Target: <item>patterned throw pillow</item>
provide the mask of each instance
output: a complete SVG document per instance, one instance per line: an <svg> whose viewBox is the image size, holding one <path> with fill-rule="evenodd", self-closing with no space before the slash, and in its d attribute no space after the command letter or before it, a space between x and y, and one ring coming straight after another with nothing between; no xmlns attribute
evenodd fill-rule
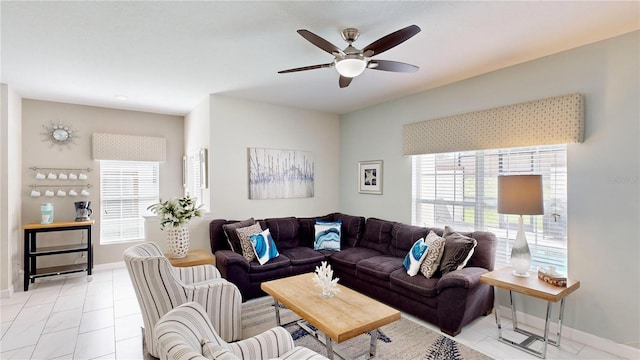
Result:
<svg viewBox="0 0 640 360"><path fill-rule="evenodd" d="M420 271L426 278L430 278L434 275L440 264L445 244L445 239L439 236L431 230L425 239L425 244L426 242L428 246L427 254L422 263L420 267Z"/></svg>
<svg viewBox="0 0 640 360"><path fill-rule="evenodd" d="M341 229L342 221L332 222L328 222L316 220L315 226L315 231L314 250L323 250L340 251Z"/></svg>
<svg viewBox="0 0 640 360"><path fill-rule="evenodd" d="M268 228L261 233L250 236L250 240L254 251L259 263L263 265L271 259L278 257L279 255L275 244Z"/></svg>
<svg viewBox="0 0 640 360"><path fill-rule="evenodd" d="M247 227L236 229L237 235L240 241L242 255L247 261L251 261L256 259L252 244L251 245L250 236L262 232L262 229L258 223L256 223Z"/></svg>
<svg viewBox="0 0 640 360"><path fill-rule="evenodd" d="M202 347L202 354L205 358L213 360L240 360L240 358L235 355L229 348L209 342L203 342Z"/></svg>
<svg viewBox="0 0 640 360"><path fill-rule="evenodd" d="M456 232L451 227L446 226L443 236L446 240L445 243L443 256L440 264L440 268L442 275L445 275L446 273L460 269L466 265L466 263L472 254L471 252L477 244L476 240Z"/></svg>
<svg viewBox="0 0 640 360"><path fill-rule="evenodd" d="M237 253L242 255L242 249L240 240L236 232L237 229L247 227L256 223L253 217L243 221L239 221L234 223L226 224L222 225L223 230L227 238L227 240L231 250Z"/></svg>
<svg viewBox="0 0 640 360"><path fill-rule="evenodd" d="M429 247L426 243L424 238L421 238L415 242L405 257L403 263L408 275L413 276L417 275L421 264L427 254L427 251Z"/></svg>

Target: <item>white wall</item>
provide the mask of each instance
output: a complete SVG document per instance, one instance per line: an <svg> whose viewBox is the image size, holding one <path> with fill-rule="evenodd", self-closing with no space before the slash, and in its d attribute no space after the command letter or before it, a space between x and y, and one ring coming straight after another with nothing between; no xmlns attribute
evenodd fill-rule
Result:
<svg viewBox="0 0 640 360"><path fill-rule="evenodd" d="M292 216L317 216L339 210L339 164L340 158L339 123L338 116L230 98L212 94L210 98L210 187L211 195L210 199L212 218L238 219ZM315 196L311 198L280 199L268 200L248 200L248 176L247 149L250 147L312 151L315 157Z"/></svg>
<svg viewBox="0 0 640 360"><path fill-rule="evenodd" d="M198 153L201 148L209 149L210 127L210 114L209 97L207 96L200 104L185 117L185 154L189 154ZM210 199L210 188L203 188L196 194L189 194L193 197L197 197L203 199ZM210 205L208 201L203 201L203 209L207 211L210 209Z"/></svg>
<svg viewBox="0 0 640 360"><path fill-rule="evenodd" d="M164 199L182 195L182 157L184 149L184 117L70 104L24 99L23 103L22 122L23 130L22 143L23 165L19 170L23 177L22 186L19 191L22 197L22 223L40 222L40 203L47 202L54 202L54 217L56 221L73 221L75 217L74 201L90 200L94 211L92 217L96 222L93 228L94 260L96 264L122 261L122 253L131 243L100 245L100 167L98 161L94 161L92 156L91 137L93 132L163 137L167 139L167 161L160 164L160 197ZM74 198L68 196L64 198L33 198L29 196L31 184L58 184L58 181L35 180L33 166L39 167L76 168L91 168L87 182L92 185L89 198ZM51 146L51 142L45 138L43 125L48 125L51 121L56 122L61 121L65 124L78 129L78 137L70 147ZM77 260L77 254L40 257L37 266L64 263ZM51 232L37 236L53 244L66 241L64 237L80 240L81 232L70 234ZM161 244L165 242L165 237L158 239L149 239Z"/></svg>
<svg viewBox="0 0 640 360"><path fill-rule="evenodd" d="M640 90L639 55L640 31L508 68L345 115L341 119L341 199L340 210L346 213L378 217L407 222L411 222L411 160L401 155L402 124L410 123L552 96L576 92L584 93L586 108L586 130L584 143L570 145L568 149L568 249L569 276L581 281L581 288L567 299L565 322L569 327L623 344L640 347L640 306L639 226L640 220L640 112L639 108ZM382 196L357 194L357 161L384 159L384 192ZM528 300L519 308L530 315L544 317L543 303Z"/></svg>
<svg viewBox="0 0 640 360"><path fill-rule="evenodd" d="M0 215L0 297L6 297L11 296L13 292L20 289L20 272L22 235L21 230L21 214L20 209L22 205L21 192L21 175L22 157L20 140L22 131L21 118L22 109L20 96L16 93L6 84L0 84Z"/></svg>

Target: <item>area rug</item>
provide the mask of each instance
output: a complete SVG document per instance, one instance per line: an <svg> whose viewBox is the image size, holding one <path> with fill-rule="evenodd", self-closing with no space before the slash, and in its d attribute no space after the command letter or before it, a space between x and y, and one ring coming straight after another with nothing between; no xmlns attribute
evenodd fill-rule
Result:
<svg viewBox="0 0 640 360"><path fill-rule="evenodd" d="M400 320L380 328L375 359L387 359L391 360L410 359L439 360L488 360L492 358L457 342L402 316ZM275 326L275 314L272 298L268 296L252 300L243 304L242 322L243 326L243 339L258 334ZM309 348L326 356L326 347L315 338L302 329L295 321L301 318L290 310L280 306L281 321L293 336L295 344ZM368 350L370 337L365 334L336 345L349 357L356 358Z"/></svg>

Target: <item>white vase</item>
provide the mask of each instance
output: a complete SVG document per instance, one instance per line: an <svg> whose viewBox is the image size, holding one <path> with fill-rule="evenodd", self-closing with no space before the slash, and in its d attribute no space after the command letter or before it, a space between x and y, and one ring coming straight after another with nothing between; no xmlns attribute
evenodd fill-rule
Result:
<svg viewBox="0 0 640 360"><path fill-rule="evenodd" d="M168 228L167 232L168 238L167 238L169 250L169 253L172 258L182 258L186 256L188 252L189 248L189 228L186 226L179 226L177 227L172 227Z"/></svg>

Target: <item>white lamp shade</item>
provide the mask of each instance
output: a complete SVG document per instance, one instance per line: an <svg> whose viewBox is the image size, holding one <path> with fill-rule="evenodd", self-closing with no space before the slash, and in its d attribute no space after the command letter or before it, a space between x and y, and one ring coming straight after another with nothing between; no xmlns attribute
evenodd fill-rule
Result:
<svg viewBox="0 0 640 360"><path fill-rule="evenodd" d="M335 67L339 74L345 77L353 78L359 75L364 71L366 67L366 63L363 59L359 58L348 58L348 57L341 60L337 61Z"/></svg>
<svg viewBox="0 0 640 360"><path fill-rule="evenodd" d="M498 207L497 212L503 214L532 215L540 215L544 214L543 206L542 179L542 175L507 175L498 177Z"/></svg>

